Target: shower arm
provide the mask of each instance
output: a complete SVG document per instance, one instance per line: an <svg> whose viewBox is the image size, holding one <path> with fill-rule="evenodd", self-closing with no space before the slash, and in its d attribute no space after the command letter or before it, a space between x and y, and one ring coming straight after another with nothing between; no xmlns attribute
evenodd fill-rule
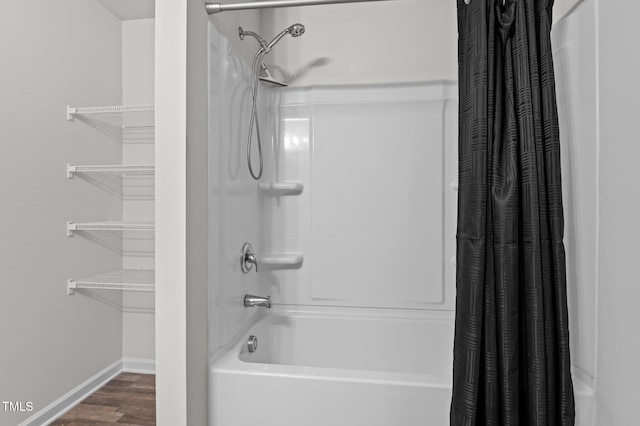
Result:
<svg viewBox="0 0 640 426"><path fill-rule="evenodd" d="M248 35L249 36L254 37L258 42L261 45L262 49L266 51L268 47L267 42L260 36L256 33L252 31L244 31L242 27L238 27L238 32L240 40L244 40L244 37Z"/></svg>
<svg viewBox="0 0 640 426"><path fill-rule="evenodd" d="M273 8L300 6L322 5L348 3L370 2L389 1L395 1L393 0L275 0L273 1L249 2L245 3L225 4L209 2L205 3L205 8L208 14L220 13L220 12L252 9Z"/></svg>

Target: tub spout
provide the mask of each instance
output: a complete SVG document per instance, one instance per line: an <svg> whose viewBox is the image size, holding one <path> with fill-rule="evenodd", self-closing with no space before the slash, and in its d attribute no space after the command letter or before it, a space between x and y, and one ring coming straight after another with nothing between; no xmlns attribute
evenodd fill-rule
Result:
<svg viewBox="0 0 640 426"><path fill-rule="evenodd" d="M271 308L271 303L270 296L264 297L256 296L246 294L244 300L244 307L260 307Z"/></svg>

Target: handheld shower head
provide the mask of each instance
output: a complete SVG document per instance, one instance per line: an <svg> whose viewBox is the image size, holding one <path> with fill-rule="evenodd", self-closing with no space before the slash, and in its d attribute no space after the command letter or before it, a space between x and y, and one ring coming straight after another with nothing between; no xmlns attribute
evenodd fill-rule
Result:
<svg viewBox="0 0 640 426"><path fill-rule="evenodd" d="M291 35L293 37L298 37L304 34L306 30L304 25L298 23L289 27L287 30Z"/></svg>
<svg viewBox="0 0 640 426"><path fill-rule="evenodd" d="M265 53L269 53L274 46L285 36L289 34L293 37L298 37L304 34L305 30L305 26L299 23L295 23L297 24L292 25L274 37L272 41L266 45Z"/></svg>

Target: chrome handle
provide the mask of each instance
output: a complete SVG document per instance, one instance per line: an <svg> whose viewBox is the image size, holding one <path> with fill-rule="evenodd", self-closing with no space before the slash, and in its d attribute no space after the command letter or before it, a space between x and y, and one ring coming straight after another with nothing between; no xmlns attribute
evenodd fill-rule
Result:
<svg viewBox="0 0 640 426"><path fill-rule="evenodd" d="M258 264L259 262L257 257L253 251L253 246L249 243L244 243L242 250L240 261L241 265L242 272L246 274L255 266L256 274L258 271Z"/></svg>
<svg viewBox="0 0 640 426"><path fill-rule="evenodd" d="M245 254L244 263L246 268L247 263L249 266L247 272L255 265L255 269L257 273L258 271L258 260L254 253L247 253Z"/></svg>

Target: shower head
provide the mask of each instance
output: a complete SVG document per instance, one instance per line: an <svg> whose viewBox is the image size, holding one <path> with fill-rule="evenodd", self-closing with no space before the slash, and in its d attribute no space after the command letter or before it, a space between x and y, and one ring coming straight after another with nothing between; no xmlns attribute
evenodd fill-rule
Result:
<svg viewBox="0 0 640 426"><path fill-rule="evenodd" d="M299 37L305 33L305 26L299 23L295 23L297 24L292 25L274 37L272 41L268 43L265 49L265 53L269 53L274 46L285 36L289 34L293 37Z"/></svg>
<svg viewBox="0 0 640 426"><path fill-rule="evenodd" d="M262 75L258 75L259 80L265 82L270 83L275 86L285 87L289 85L285 83L274 78L271 74L268 68L264 62L261 62L260 66L262 69Z"/></svg>

